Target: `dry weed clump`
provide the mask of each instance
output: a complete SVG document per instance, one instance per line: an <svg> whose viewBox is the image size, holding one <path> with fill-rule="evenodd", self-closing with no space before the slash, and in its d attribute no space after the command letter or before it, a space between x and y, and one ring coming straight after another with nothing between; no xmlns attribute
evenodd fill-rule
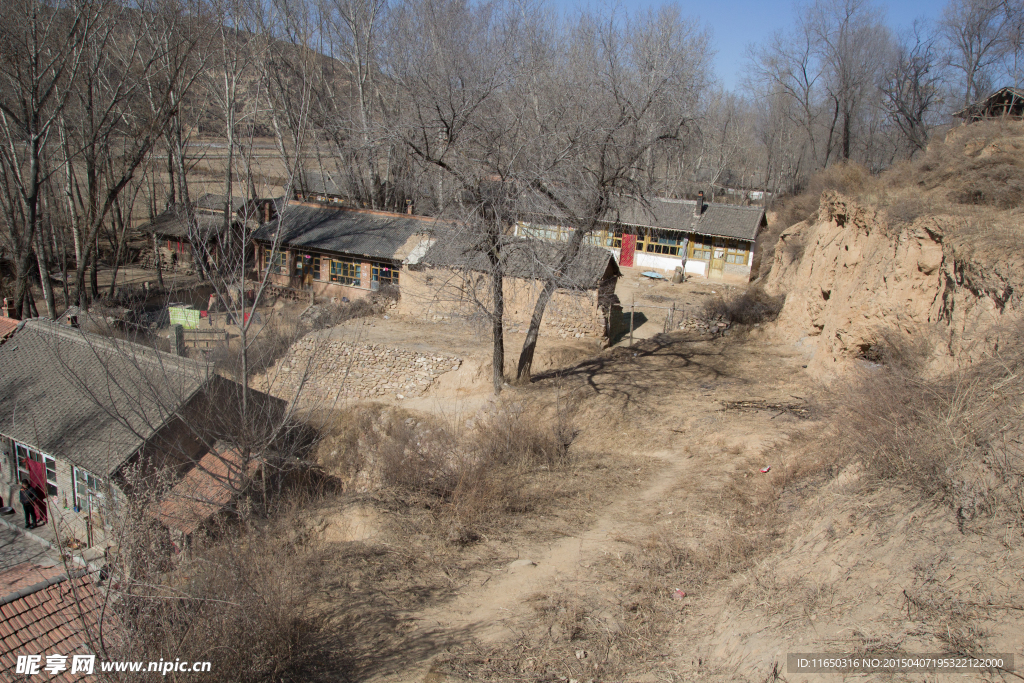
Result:
<svg viewBox="0 0 1024 683"><path fill-rule="evenodd" d="M461 544L476 540L485 529L501 526L504 517L530 511L534 504L523 478L539 468L550 471L568 467L572 464L569 448L577 432L570 409L565 404L551 412L527 401L504 397L470 427L462 427L456 419L452 423L379 404L362 405L339 413L319 447L318 458L324 469L343 480L346 490L377 491L386 489L431 508L439 522L436 529L446 534L450 541Z"/></svg>
<svg viewBox="0 0 1024 683"><path fill-rule="evenodd" d="M817 214L822 193L828 190L835 190L844 195L858 196L871 188L875 182L869 170L863 166L854 162L835 163L823 169L810 178L800 193L786 198L781 203L776 212L776 222L785 228L805 220L812 220Z"/></svg>
<svg viewBox="0 0 1024 683"><path fill-rule="evenodd" d="M835 453L838 466L859 461L879 480L908 484L928 495L941 497L955 510L961 527L978 515L1005 512L1024 519L1022 491L1024 484L1024 410L1018 398L1024 393L1024 350L1018 345L994 357L947 376L933 377L926 373L926 345L900 344L897 336L882 334L882 342L872 349L869 358L876 361L840 399L827 447ZM1012 338L1020 339L1020 329Z"/></svg>
<svg viewBox="0 0 1024 683"><path fill-rule="evenodd" d="M116 657L131 660L187 660L212 662L210 674L194 674L195 680L278 681L282 673L301 664L323 623L312 603L323 582L323 569L327 566L328 548L295 506L264 522L221 526L214 533L194 539L188 551L165 563L133 562L128 571L114 571L110 606L127 636L115 643ZM142 543L141 550L152 549L152 538L138 534L124 540L118 552L126 559L132 554L129 546Z"/></svg>
<svg viewBox="0 0 1024 683"><path fill-rule="evenodd" d="M743 325L752 325L775 320L781 312L785 302L785 295L773 296L768 294L759 286L751 286L740 294L727 298L719 296L710 299L705 302L704 310L706 317L713 319L721 319Z"/></svg>

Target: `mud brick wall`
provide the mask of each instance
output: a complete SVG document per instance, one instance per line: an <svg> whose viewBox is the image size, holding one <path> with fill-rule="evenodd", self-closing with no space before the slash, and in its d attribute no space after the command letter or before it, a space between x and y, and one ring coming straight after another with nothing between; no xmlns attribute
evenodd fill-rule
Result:
<svg viewBox="0 0 1024 683"><path fill-rule="evenodd" d="M460 358L446 354L429 354L378 344L361 344L341 340L319 339L311 335L297 342L283 359L268 373L264 387L274 395L289 400L293 398L300 383L304 380L300 402L306 405L330 404L337 400L368 399L387 396L415 397L421 395L438 376L460 368L462 362Z"/></svg>

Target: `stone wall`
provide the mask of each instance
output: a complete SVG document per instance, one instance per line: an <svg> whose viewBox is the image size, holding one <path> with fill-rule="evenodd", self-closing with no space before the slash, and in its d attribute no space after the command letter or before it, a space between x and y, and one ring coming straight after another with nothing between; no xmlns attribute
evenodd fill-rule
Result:
<svg viewBox="0 0 1024 683"><path fill-rule="evenodd" d="M484 317L485 313L481 305L490 307L491 296L489 281L485 275L463 273L440 268L425 268L417 271L403 270L401 274L401 295L398 307L399 313L436 321L458 318ZM563 290L556 291L546 308L540 332L542 336L565 338L581 338L604 339L608 333L607 317L598 303L599 293L597 289L579 292ZM542 283L515 278L506 278L503 290L506 328L512 332L526 333Z"/></svg>
<svg viewBox="0 0 1024 683"><path fill-rule="evenodd" d="M296 343L285 357L277 363L267 377L271 381L270 394L289 400L293 397L300 382L306 377L300 400L303 404L312 405L348 399L368 399L387 396L415 397L421 395L437 377L447 372L459 369L463 360L451 355L419 352L377 344L364 344L332 339L323 339L311 334Z"/></svg>

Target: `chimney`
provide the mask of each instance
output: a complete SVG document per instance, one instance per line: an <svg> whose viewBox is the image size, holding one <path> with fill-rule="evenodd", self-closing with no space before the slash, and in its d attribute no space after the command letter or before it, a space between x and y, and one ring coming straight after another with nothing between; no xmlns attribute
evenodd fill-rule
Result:
<svg viewBox="0 0 1024 683"><path fill-rule="evenodd" d="M409 216L413 214L413 203L411 199L407 199L406 202L406 212Z"/></svg>
<svg viewBox="0 0 1024 683"><path fill-rule="evenodd" d="M704 191L698 191L696 203L694 211L694 216L698 218L702 215L704 208Z"/></svg>

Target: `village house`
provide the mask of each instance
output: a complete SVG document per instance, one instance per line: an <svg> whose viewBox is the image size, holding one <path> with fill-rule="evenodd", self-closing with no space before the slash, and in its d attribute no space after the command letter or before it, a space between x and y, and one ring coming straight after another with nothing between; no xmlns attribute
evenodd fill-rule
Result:
<svg viewBox="0 0 1024 683"><path fill-rule="evenodd" d="M37 488L46 490L48 509L80 540L94 546L109 524L109 504L127 493L127 473L135 468L142 476L160 469L182 477L210 452L233 426L238 385L213 373L209 364L157 351L145 346L88 333L74 327L40 319L30 320L0 347L0 483L8 497L16 494L20 480L30 479ZM253 391L250 397L273 410L283 410L283 402Z"/></svg>
<svg viewBox="0 0 1024 683"><path fill-rule="evenodd" d="M469 236L450 229L432 239L422 242L410 257L403 275L399 313L439 320L456 317L471 318L490 308L491 300L488 259ZM585 245L570 267L558 280L558 287L546 309L540 331L540 335L567 338L586 338L604 341L615 336L622 317L620 304L614 293L616 282L621 273L612 255L607 250ZM524 332L528 329L537 298L546 281L556 272L561 253L559 245L541 240L521 238L509 241L503 248L502 257L505 325L513 332Z"/></svg>
<svg viewBox="0 0 1024 683"><path fill-rule="evenodd" d="M437 221L429 217L339 207L295 201L284 206L280 218L265 224L252 235L257 246L256 260L272 284L307 291L319 298L339 300L359 298L382 287L398 285L403 262L423 239L433 231Z"/></svg>
<svg viewBox="0 0 1024 683"><path fill-rule="evenodd" d="M687 274L717 279L748 280L753 262L755 241L760 230L768 224L762 207L706 203L702 191L696 200L653 198L646 202L623 197L612 213L612 217L585 239L588 244L605 248L614 255L618 264L623 267L635 267L671 272L681 266ZM539 216L531 220L518 222L515 230L518 235L556 241L567 241L572 229L559 226L557 218Z"/></svg>
<svg viewBox="0 0 1024 683"><path fill-rule="evenodd" d="M1024 89L1009 87L1004 87L956 112L953 115L962 119L967 123L991 119L1006 119L1021 120L1024 116Z"/></svg>
<svg viewBox="0 0 1024 683"><path fill-rule="evenodd" d="M198 259L202 258L209 263L217 263L225 254L230 244L243 245L246 233L257 229L259 225L276 218L278 209L283 202L279 199L264 198L248 200L238 197L229 198L225 195L204 194L192 204L192 219L189 223L189 213L180 205L171 206L153 220L139 226L139 230L152 236L154 249L159 255L159 266L170 271L198 272ZM225 226L224 209L230 200L231 221Z"/></svg>

